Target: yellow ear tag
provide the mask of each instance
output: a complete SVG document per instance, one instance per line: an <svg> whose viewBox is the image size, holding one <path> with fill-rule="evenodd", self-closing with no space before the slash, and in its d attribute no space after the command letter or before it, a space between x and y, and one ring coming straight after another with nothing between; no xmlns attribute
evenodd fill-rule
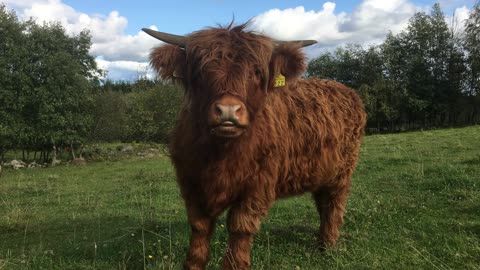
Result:
<svg viewBox="0 0 480 270"><path fill-rule="evenodd" d="M275 79L274 87L280 87L285 86L286 83L285 76L284 76L281 74L279 74Z"/></svg>
<svg viewBox="0 0 480 270"><path fill-rule="evenodd" d="M176 71L174 71L172 75L174 78L182 78L181 75L180 77Z"/></svg>

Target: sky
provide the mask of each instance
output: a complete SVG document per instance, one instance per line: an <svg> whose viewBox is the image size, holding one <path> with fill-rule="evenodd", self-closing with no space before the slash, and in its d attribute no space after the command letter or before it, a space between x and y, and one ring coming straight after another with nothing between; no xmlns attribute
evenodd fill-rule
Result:
<svg viewBox="0 0 480 270"><path fill-rule="evenodd" d="M313 39L319 41L315 45L305 48L305 52L310 59L314 58L327 50L350 43L358 43L365 46L381 43L390 30L395 34L403 30L406 26L410 17L417 12L428 12L436 1L422 0L334 0L327 1L315 0L181 0L162 1L143 0L0 0L10 9L14 9L20 19L32 18L39 22L59 21L65 28L68 35L76 35L84 29L90 30L92 37L92 47L90 52L96 59L98 66L106 71L106 78L114 81L127 80L134 80L141 76L154 77L153 73L148 64L148 56L151 49L162 43L141 31L143 27L170 33L182 35L213 26L229 24L233 20L239 24L252 19L251 29L280 40ZM460 25L468 16L470 10L477 0L438 0L449 24L454 20Z"/></svg>

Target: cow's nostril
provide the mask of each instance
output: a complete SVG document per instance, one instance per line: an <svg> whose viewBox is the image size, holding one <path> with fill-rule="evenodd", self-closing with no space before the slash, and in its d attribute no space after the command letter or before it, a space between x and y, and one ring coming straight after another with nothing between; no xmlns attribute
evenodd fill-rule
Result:
<svg viewBox="0 0 480 270"><path fill-rule="evenodd" d="M216 104L215 107L215 113L220 116L223 114L222 106L218 104Z"/></svg>
<svg viewBox="0 0 480 270"><path fill-rule="evenodd" d="M236 106L232 106L233 111L236 113L240 111L241 107L241 105L234 105Z"/></svg>

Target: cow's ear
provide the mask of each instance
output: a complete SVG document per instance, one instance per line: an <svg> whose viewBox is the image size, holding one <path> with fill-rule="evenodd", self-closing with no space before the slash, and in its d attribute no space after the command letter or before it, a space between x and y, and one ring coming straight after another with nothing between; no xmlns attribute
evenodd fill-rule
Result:
<svg viewBox="0 0 480 270"><path fill-rule="evenodd" d="M300 46L289 44L283 44L279 45L274 49L271 60L270 65L271 77L272 85L277 87L282 86L292 80L304 73L306 69L306 57L302 50ZM282 79L284 79L286 83L282 83Z"/></svg>
<svg viewBox="0 0 480 270"><path fill-rule="evenodd" d="M186 55L185 50L177 46L173 45L163 45L158 47L154 48L150 54L150 63L156 72L160 75L162 79L166 80L170 79L174 80L182 80L185 76L186 59Z"/></svg>

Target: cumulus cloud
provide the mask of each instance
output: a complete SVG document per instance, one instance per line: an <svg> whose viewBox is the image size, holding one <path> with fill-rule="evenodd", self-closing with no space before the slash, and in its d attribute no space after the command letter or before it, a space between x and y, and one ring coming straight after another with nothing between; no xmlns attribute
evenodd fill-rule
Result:
<svg viewBox="0 0 480 270"><path fill-rule="evenodd" d="M101 57L96 57L97 66L103 70L107 71L107 78L114 80L124 80L128 81L146 77L151 79L155 76L153 72L149 67L148 62L128 61L108 61Z"/></svg>
<svg viewBox="0 0 480 270"><path fill-rule="evenodd" d="M343 12L335 13L336 4L332 2L326 2L320 11L308 11L301 7L282 10L274 9L261 14L255 18L253 26L257 29L276 38L285 40L298 39L314 39L319 42L316 47L328 48L347 43L359 43L363 44L382 41L389 31L396 33L403 29L407 24L409 19L413 14L421 9L410 2L406 0L363 0L360 5L355 8L351 14L347 14Z"/></svg>
<svg viewBox="0 0 480 270"><path fill-rule="evenodd" d="M453 13L453 16L446 16L446 18L447 22L454 31L455 32L460 33L464 31L465 25L465 21L469 18L470 10L466 6L462 6L464 7L456 8Z"/></svg>
<svg viewBox="0 0 480 270"><path fill-rule="evenodd" d="M300 39L315 39L324 44L329 44L336 43L340 40L347 38L346 34L338 31L339 27L346 19L346 13L334 14L336 4L332 2L326 2L321 10L317 11L306 11L303 6L283 10L275 9L270 10L254 18L252 27L277 39L287 40Z"/></svg>

